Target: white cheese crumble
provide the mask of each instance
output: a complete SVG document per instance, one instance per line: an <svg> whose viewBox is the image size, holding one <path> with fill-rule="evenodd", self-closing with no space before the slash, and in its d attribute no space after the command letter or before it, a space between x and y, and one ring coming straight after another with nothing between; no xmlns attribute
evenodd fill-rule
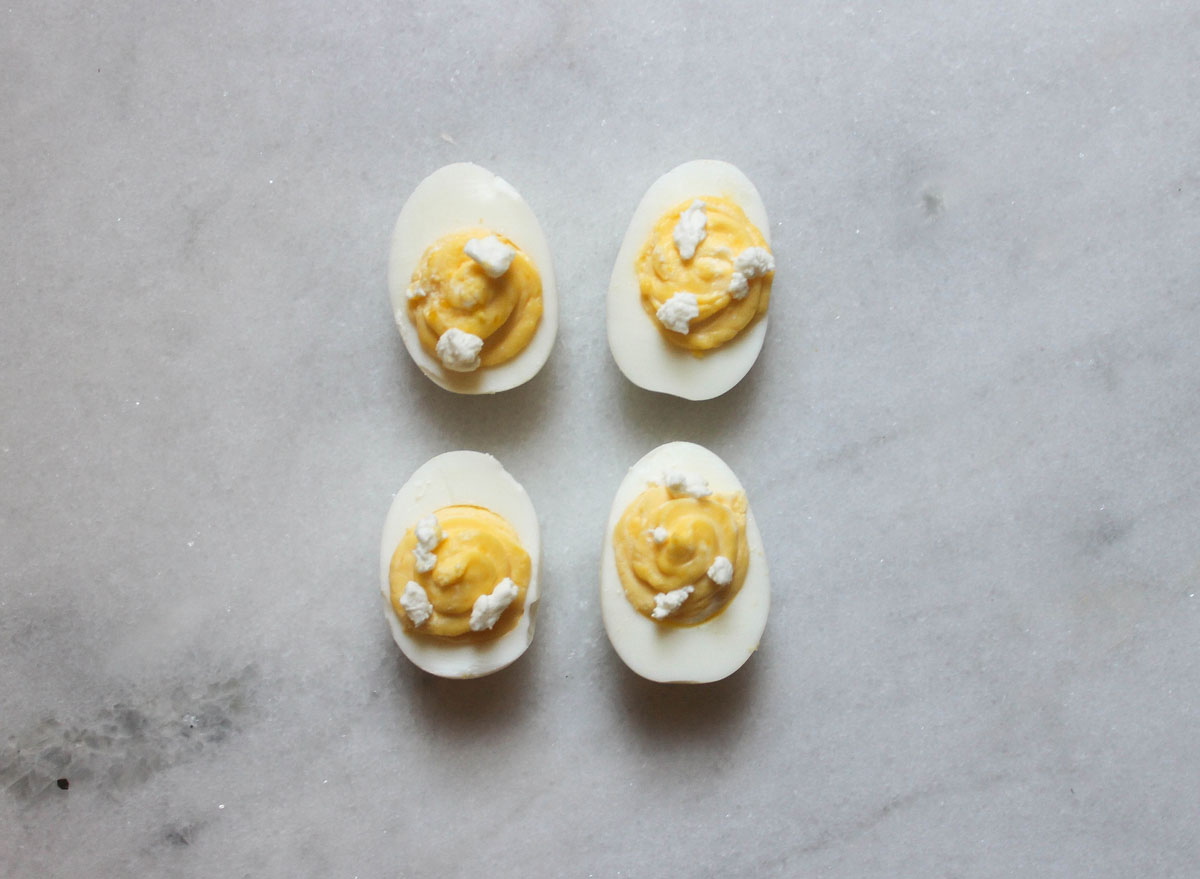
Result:
<svg viewBox="0 0 1200 879"><path fill-rule="evenodd" d="M748 282L745 276L741 272L734 271L731 275L728 290L733 299L738 300L743 300L748 293Z"/></svg>
<svg viewBox="0 0 1200 879"><path fill-rule="evenodd" d="M497 236L493 235L482 238L472 238L464 245L463 252L482 267L485 273L492 278L498 278L507 272L516 254L515 248L502 242Z"/></svg>
<svg viewBox="0 0 1200 879"><path fill-rule="evenodd" d="M400 604L414 627L420 627L432 616L432 605L424 589L416 581L408 581L400 599Z"/></svg>
<svg viewBox="0 0 1200 879"><path fill-rule="evenodd" d="M407 300L411 302L427 297L427 291L419 285L414 284L407 289L406 294Z"/></svg>
<svg viewBox="0 0 1200 879"><path fill-rule="evenodd" d="M414 532L419 544L425 549L432 550L440 543L444 536L440 527L440 523L435 514L431 514L420 519L415 527Z"/></svg>
<svg viewBox="0 0 1200 879"><path fill-rule="evenodd" d="M689 260L694 256L697 246L707 237L707 219L705 203L701 200L695 200L688 208L683 211L673 230L673 239L682 259Z"/></svg>
<svg viewBox="0 0 1200 879"><path fill-rule="evenodd" d="M489 630L495 625L499 618L517 596L519 592L517 585L510 578L505 577L496 586L490 594L479 596L474 603L468 627L473 631L480 631Z"/></svg>
<svg viewBox="0 0 1200 879"><path fill-rule="evenodd" d="M447 369L459 372L472 372L480 367L479 355L484 341L476 335L452 327L442 334L437 343L436 352L439 359Z"/></svg>
<svg viewBox="0 0 1200 879"><path fill-rule="evenodd" d="M655 544L662 544L668 539L669 533L667 529L661 526L657 526L650 532L652 539Z"/></svg>
<svg viewBox="0 0 1200 879"><path fill-rule="evenodd" d="M663 476L662 484L666 487L669 493L675 496L684 495L699 499L713 494L706 481L700 476L679 471L666 471Z"/></svg>
<svg viewBox="0 0 1200 879"><path fill-rule="evenodd" d="M654 598L656 607L651 614L653 619L660 620L665 618L677 611L680 607L694 591L694 587L689 585L684 587L664 593L657 594Z"/></svg>
<svg viewBox="0 0 1200 879"><path fill-rule="evenodd" d="M434 551L443 538L443 534L436 516L432 514L421 519L415 527L414 532L417 539L417 545L413 550L416 570L420 573L428 572L435 567L437 560Z"/></svg>
<svg viewBox="0 0 1200 879"><path fill-rule="evenodd" d="M758 247L750 247L742 251L735 259L729 285L729 292L734 299L741 300L748 294L748 281L765 275L774 271L774 260L770 252L764 248Z"/></svg>
<svg viewBox="0 0 1200 879"><path fill-rule="evenodd" d="M712 564L707 571L707 576L715 583L720 586L726 586L731 583L733 576L733 566L731 561L727 558L723 556L716 556Z"/></svg>
<svg viewBox="0 0 1200 879"><path fill-rule="evenodd" d="M419 546L414 548L413 553L415 560L415 568L418 573L425 573L432 570L436 565L437 557L435 553L424 550Z"/></svg>
<svg viewBox="0 0 1200 879"><path fill-rule="evenodd" d="M670 330L684 335L688 335L690 322L699 316L699 307L697 297L691 293L680 292L675 294L656 310L656 316L662 325Z"/></svg>

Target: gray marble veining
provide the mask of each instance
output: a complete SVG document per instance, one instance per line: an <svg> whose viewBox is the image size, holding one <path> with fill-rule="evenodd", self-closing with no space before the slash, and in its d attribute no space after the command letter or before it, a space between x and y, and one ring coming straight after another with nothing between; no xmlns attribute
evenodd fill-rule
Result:
<svg viewBox="0 0 1200 879"><path fill-rule="evenodd" d="M1200 101L1200 4L961 3L529 4L156 4L92 7L68 1L6 8L0 33L0 183L6 292L0 343L0 866L5 876L687 876L1194 877L1200 853ZM609 501L627 465L666 439L692 439L718 451L745 481L772 561L775 603L761 650L736 677L705 688L658 688L625 671L599 625L595 575ZM727 158L758 183L771 214L778 269L766 350L733 393L702 405L660 398L625 383L606 351L603 298L622 231L643 190L661 171L694 157ZM559 342L546 369L527 386L488 400L452 397L417 373L392 326L383 277L391 225L408 191L435 166L460 159L481 162L516 184L548 230L563 300ZM392 493L423 460L450 447L492 451L527 487L543 519L545 598L533 649L506 673L466 684L429 678L402 661L381 618L375 582L378 532Z"/></svg>

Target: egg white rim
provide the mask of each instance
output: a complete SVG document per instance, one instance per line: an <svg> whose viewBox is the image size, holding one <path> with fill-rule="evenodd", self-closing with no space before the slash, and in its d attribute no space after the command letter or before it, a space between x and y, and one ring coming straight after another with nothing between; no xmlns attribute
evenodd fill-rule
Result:
<svg viewBox="0 0 1200 879"><path fill-rule="evenodd" d="M424 671L446 678L474 678L501 670L523 655L533 638L540 595L540 531L533 504L522 486L489 454L466 450L441 453L418 468L395 496L385 519L381 545L381 586L385 615L393 637L405 656ZM484 507L505 518L514 527L531 561L531 577L526 593L524 610L515 628L494 640L478 644L443 643L427 637L415 637L405 631L391 604L389 574L391 559L403 535L423 517L445 506L468 504Z"/></svg>
<svg viewBox="0 0 1200 879"><path fill-rule="evenodd" d="M607 333L611 352L623 374L636 385L650 391L670 394L689 400L706 400L725 394L746 376L757 360L765 339L769 314L764 314L730 341L700 358L667 342L642 307L635 265L636 257L664 212L682 201L704 195L721 195L738 204L771 245L769 221L761 196L747 176L733 164L717 160L694 160L680 165L658 178L646 191L635 210L616 259L610 282L606 308Z"/></svg>
<svg viewBox="0 0 1200 879"><path fill-rule="evenodd" d="M690 442L669 442L649 452L629 469L615 495L605 531L601 565L600 594L603 623L612 646L630 669L648 680L664 683L711 683L735 673L757 649L764 632L770 604L770 578L762 538L748 503L747 514L747 541L750 552L750 566L742 588L722 613L707 622L691 627L664 626L640 614L626 598L616 567L612 535L624 511L650 483L659 483L666 468L701 474L715 493L745 492L736 475L714 452Z"/></svg>
<svg viewBox="0 0 1200 879"><path fill-rule="evenodd" d="M532 209L511 184L489 170L472 163L454 163L439 168L422 180L405 202L394 226L388 262L388 287L394 319L406 348L419 369L441 388L463 394L490 394L512 389L532 379L545 364L554 345L558 322L558 298L552 261L547 239ZM422 347L416 328L408 317L406 291L417 264L427 248L443 236L476 224L507 236L531 258L541 275L543 312L539 325L526 348L506 363L464 374L447 369Z"/></svg>

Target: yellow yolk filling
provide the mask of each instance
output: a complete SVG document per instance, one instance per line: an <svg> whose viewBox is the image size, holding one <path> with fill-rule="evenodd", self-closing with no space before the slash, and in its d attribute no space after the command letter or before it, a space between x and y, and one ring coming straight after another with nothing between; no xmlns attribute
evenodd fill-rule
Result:
<svg viewBox="0 0 1200 879"><path fill-rule="evenodd" d="M769 248L762 234L737 204L723 197L701 196L706 208L707 234L690 260L682 258L673 238L674 229L682 214L695 200L690 199L677 205L660 218L636 260L635 268L639 283L642 306L667 341L698 356L731 340L768 308L773 272L749 280L747 296L739 300L729 292L734 260L744 250L751 247ZM657 318L657 310L677 293L690 293L696 296L700 316L691 321L687 335L667 329Z"/></svg>
<svg viewBox="0 0 1200 879"><path fill-rule="evenodd" d="M672 496L665 487L655 485L646 489L625 511L613 532L616 566L626 597L639 612L654 620L655 596L691 585L694 591L672 614L655 622L683 626L699 624L719 614L738 593L745 579L750 558L746 532L747 502L744 494L710 495L702 499ZM706 574L717 556L725 556L733 565L733 579L726 587L716 583ZM662 544L655 541L653 531L661 526L668 534Z"/></svg>
<svg viewBox="0 0 1200 879"><path fill-rule="evenodd" d="M409 290L419 289L425 294L408 300L408 312L424 349L435 357L438 339L447 329L456 328L484 339L479 363L484 368L509 361L527 346L540 322L543 310L541 278L536 267L528 255L504 236L496 234L502 242L517 249L509 269L498 278L488 277L482 266L465 254L463 248L472 238L485 238L496 233L481 227L459 231L441 238L424 252L411 279Z"/></svg>
<svg viewBox="0 0 1200 879"><path fill-rule="evenodd" d="M514 528L502 517L484 508L464 505L445 507L435 512L444 537L433 551L438 559L431 571L417 572L413 550L418 545L415 530L410 529L399 543L391 559L389 575L391 605L405 630L410 633L453 639L457 644L490 640L512 629L521 617L531 574L531 561ZM490 594L506 576L518 586L518 594L491 629L476 632L470 630L469 623L475 602L482 595ZM409 581L415 581L423 588L433 608L431 616L419 627L414 627L401 604L401 597Z"/></svg>

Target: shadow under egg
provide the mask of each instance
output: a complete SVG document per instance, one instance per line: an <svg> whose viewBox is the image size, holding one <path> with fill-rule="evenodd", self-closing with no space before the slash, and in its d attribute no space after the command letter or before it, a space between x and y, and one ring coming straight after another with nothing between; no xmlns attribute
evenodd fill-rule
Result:
<svg viewBox="0 0 1200 879"><path fill-rule="evenodd" d="M400 337L395 335L394 358L397 371L405 371L416 378L405 381L408 393L398 394L393 398L400 408L396 415L404 421L418 416L428 426L440 445L465 449L503 449L523 441L529 434L537 431L556 404L557 387L553 375L558 360L557 345L540 371L527 382L514 388L490 394L463 394L443 389L422 373L409 354Z"/></svg>
<svg viewBox="0 0 1200 879"><path fill-rule="evenodd" d="M472 740L493 735L517 722L538 696L533 685L540 654L536 637L527 650L505 669L478 678L466 679L443 678L423 671L401 654L396 657L397 669L393 678L398 708L405 711L433 734L443 739Z"/></svg>
<svg viewBox="0 0 1200 879"><path fill-rule="evenodd" d="M671 749L684 744L702 745L716 741L724 741L736 735L750 716L755 703L759 698L762 678L757 650L737 671L719 681L701 684L660 683L644 679L628 668L614 650L609 649L607 661L609 672L617 678L619 684L613 691L618 708L640 738L656 747Z"/></svg>
<svg viewBox="0 0 1200 879"><path fill-rule="evenodd" d="M717 397L708 400L694 401L643 389L627 379L610 356L607 371L620 382L619 405L623 426L642 439L644 445L654 447L668 441L683 439L709 447L722 444L746 430L747 426L757 422L756 410L770 382L765 354L769 346L769 332L763 350L754 366L734 387Z"/></svg>

